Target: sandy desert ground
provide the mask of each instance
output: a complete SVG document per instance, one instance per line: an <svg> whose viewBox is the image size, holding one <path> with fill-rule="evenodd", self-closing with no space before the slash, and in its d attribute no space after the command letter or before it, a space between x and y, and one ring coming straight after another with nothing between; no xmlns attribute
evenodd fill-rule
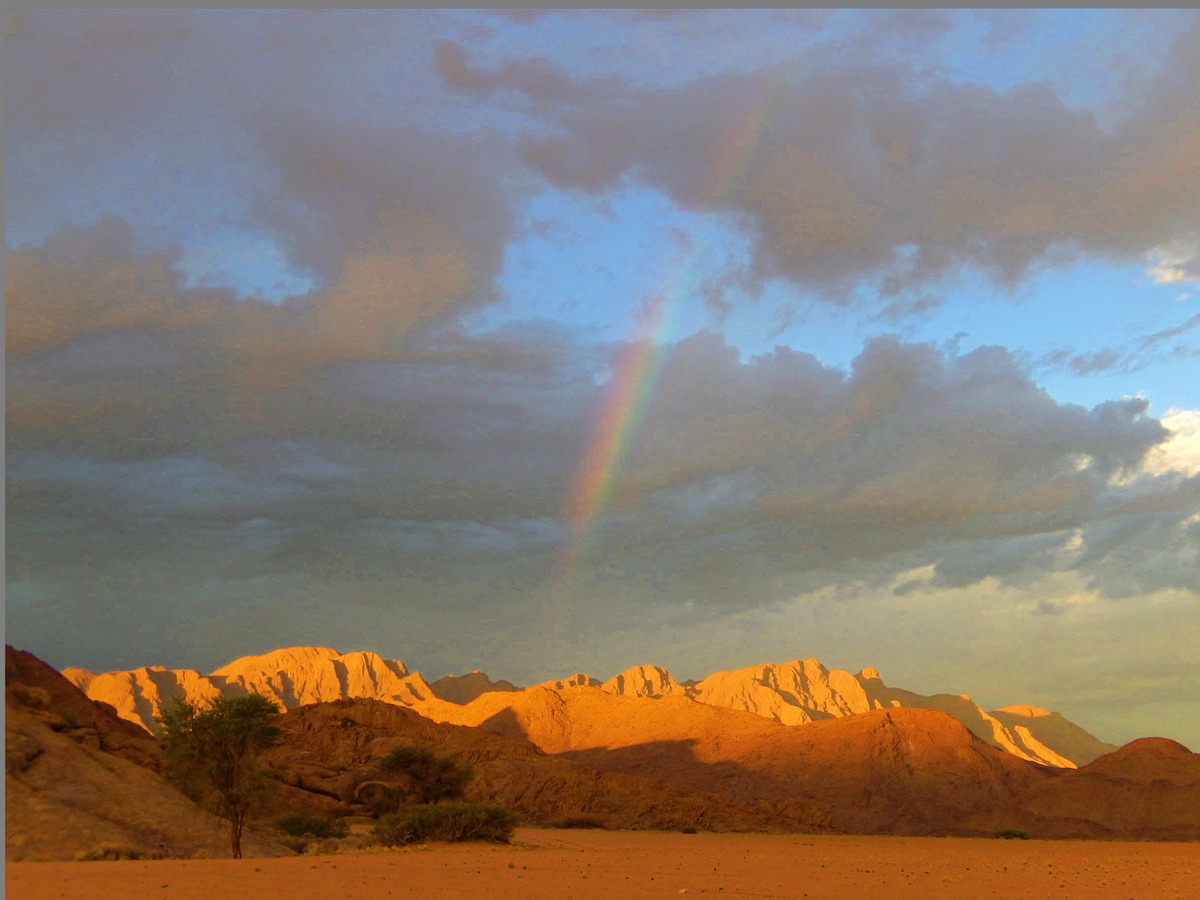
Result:
<svg viewBox="0 0 1200 900"><path fill-rule="evenodd" d="M438 845L378 853L237 860L184 860L10 864L6 870L6 894L12 900L27 898L253 898L257 900L362 897L483 898L659 898L701 894L764 898L973 898L1156 898L1191 898L1200 894L1200 844L1051 841L1009 841L982 839L667 833L519 829L512 845Z"/></svg>

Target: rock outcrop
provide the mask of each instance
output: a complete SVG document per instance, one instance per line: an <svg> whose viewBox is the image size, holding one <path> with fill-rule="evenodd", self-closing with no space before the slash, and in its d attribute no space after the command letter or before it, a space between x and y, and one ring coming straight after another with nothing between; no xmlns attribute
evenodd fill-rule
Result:
<svg viewBox="0 0 1200 900"><path fill-rule="evenodd" d="M667 670L661 667L648 665L638 665L630 668L600 685L601 689L614 695L653 698L673 695L690 696L696 692L694 688L687 688L677 682Z"/></svg>

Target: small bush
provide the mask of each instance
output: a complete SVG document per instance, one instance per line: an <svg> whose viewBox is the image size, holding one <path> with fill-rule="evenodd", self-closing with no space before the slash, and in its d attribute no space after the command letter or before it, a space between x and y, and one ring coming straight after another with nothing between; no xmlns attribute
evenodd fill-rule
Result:
<svg viewBox="0 0 1200 900"><path fill-rule="evenodd" d="M484 840L508 843L516 823L516 814L502 807L457 803L412 805L396 813L382 817L373 832L378 842L386 846L394 846L431 841L455 841Z"/></svg>
<svg viewBox="0 0 1200 900"><path fill-rule="evenodd" d="M1013 839L1028 840L1030 835L1024 830L1013 828L1008 828L995 831L992 838L1009 840Z"/></svg>
<svg viewBox="0 0 1200 900"><path fill-rule="evenodd" d="M690 835L698 833L698 829L692 826L686 826L681 829L681 833Z"/></svg>
<svg viewBox="0 0 1200 900"><path fill-rule="evenodd" d="M558 823L558 827L564 829L601 829L605 828L604 823L597 819L585 816L572 816L563 819Z"/></svg>
<svg viewBox="0 0 1200 900"><path fill-rule="evenodd" d="M142 859L162 859L162 854L156 851L150 851L126 845L106 844L100 844L76 857L83 861L141 860Z"/></svg>
<svg viewBox="0 0 1200 900"><path fill-rule="evenodd" d="M309 835L316 838L345 837L349 832L349 826L345 821L329 817L297 814L289 816L279 821L278 826L287 834L294 837Z"/></svg>

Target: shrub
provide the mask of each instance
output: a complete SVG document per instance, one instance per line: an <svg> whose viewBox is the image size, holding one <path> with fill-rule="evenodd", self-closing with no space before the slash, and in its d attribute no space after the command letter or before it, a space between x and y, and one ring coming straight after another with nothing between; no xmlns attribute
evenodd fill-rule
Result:
<svg viewBox="0 0 1200 900"><path fill-rule="evenodd" d="M1029 840L1029 834L1024 830L1013 828L1008 828L995 831L992 838L1009 840L1014 839Z"/></svg>
<svg viewBox="0 0 1200 900"><path fill-rule="evenodd" d="M278 822L280 829L290 836L297 837L308 835L317 838L336 838L345 837L349 832L349 826L344 820L321 816L297 814L286 817Z"/></svg>
<svg viewBox="0 0 1200 900"><path fill-rule="evenodd" d="M431 841L452 841L485 840L506 843L510 840L516 821L516 814L502 807L457 803L429 804L411 806L381 818L373 831L378 842L387 846L394 846Z"/></svg>
<svg viewBox="0 0 1200 900"><path fill-rule="evenodd" d="M377 781L368 781L358 786L354 793L354 801L368 806L376 818L395 812L402 808L407 804L409 797L409 789Z"/></svg>
<svg viewBox="0 0 1200 900"><path fill-rule="evenodd" d="M471 779L473 774L469 765L457 763L452 757L439 756L427 748L408 746L396 746L380 763L381 770L386 773L406 776L410 781L415 801L421 804L437 803L441 800L454 800L460 798L466 785Z"/></svg>
<svg viewBox="0 0 1200 900"><path fill-rule="evenodd" d="M105 844L99 844L87 852L80 854L77 858L83 861L102 861L125 860L162 859L162 853L155 851L151 851L127 845Z"/></svg>
<svg viewBox="0 0 1200 900"><path fill-rule="evenodd" d="M558 827L564 829L602 829L605 827L604 823L597 819L585 816L572 816L565 818L558 823Z"/></svg>

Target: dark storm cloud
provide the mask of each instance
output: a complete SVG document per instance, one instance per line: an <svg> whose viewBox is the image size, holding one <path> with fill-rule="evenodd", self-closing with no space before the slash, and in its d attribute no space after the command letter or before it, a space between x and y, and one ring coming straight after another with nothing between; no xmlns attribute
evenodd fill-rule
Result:
<svg viewBox="0 0 1200 900"><path fill-rule="evenodd" d="M271 382L245 377L279 365L279 345L245 338L262 326L228 293L187 291L162 255L133 251L112 222L13 253L24 281L75 311L73 330L38 344L29 336L8 362L7 502L12 630L26 636L46 614L90 624L62 648L82 655L89 638L171 619L203 633L225 590L301 617L317 599L339 605L345 622L454 613L519 631L543 614L565 538L563 510L590 432L605 402L616 348L591 347L548 325L470 337L447 325L417 327L400 347L372 358L325 359ZM868 344L846 372L787 348L744 360L717 335L699 334L672 348L606 510L582 549L577 615L599 629L623 619L631 608L695 608L701 616L758 608L849 579L884 586L905 567L934 565L933 586L965 586L989 577L1020 584L1048 571L1075 569L1113 597L1156 586L1193 587L1197 529L1183 523L1198 506L1197 478L1137 475L1142 459L1169 434L1136 398L1085 408L1059 403L1035 385L1010 352L989 347L964 355L885 338ZM10 316L29 313L25 292L10 287ZM1056 549L1080 529L1083 550L1065 556ZM250 304L256 315L287 317L289 309ZM107 290L113 282L146 286L143 294Z"/></svg>

